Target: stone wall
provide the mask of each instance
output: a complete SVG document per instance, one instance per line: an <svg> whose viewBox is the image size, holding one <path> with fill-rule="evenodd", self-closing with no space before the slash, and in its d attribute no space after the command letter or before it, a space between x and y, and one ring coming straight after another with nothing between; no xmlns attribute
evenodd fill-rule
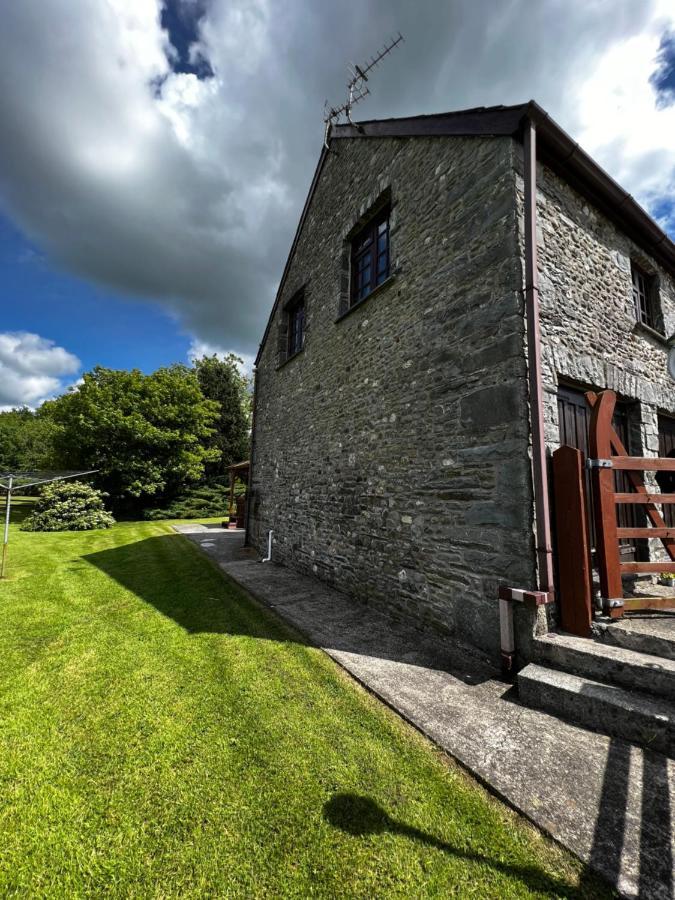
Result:
<svg viewBox="0 0 675 900"><path fill-rule="evenodd" d="M353 595L425 624L432 624L496 655L499 647L497 585L535 587L521 260L518 255L513 142L505 138L340 139L326 160L258 367L249 536L260 551L266 547L267 529L275 529L274 559L314 575ZM391 198L392 278L343 317L349 233L388 192ZM307 324L304 350L283 364L283 304L304 286Z"/></svg>
<svg viewBox="0 0 675 900"><path fill-rule="evenodd" d="M658 455L658 413L675 414L675 385L667 373L667 342L638 324L632 295L631 258L648 272L657 276L666 338L675 333L675 282L669 274L592 205L549 169L539 164L537 206L543 370L547 446L552 452L559 444L557 390L560 383L587 388L610 388L625 400L636 401L631 408L631 453L639 455ZM652 540L649 547L652 558L663 557L661 542ZM516 149L517 169L522 173L521 148ZM522 212L522 180L518 177L518 190ZM647 473L648 482L654 477Z"/></svg>

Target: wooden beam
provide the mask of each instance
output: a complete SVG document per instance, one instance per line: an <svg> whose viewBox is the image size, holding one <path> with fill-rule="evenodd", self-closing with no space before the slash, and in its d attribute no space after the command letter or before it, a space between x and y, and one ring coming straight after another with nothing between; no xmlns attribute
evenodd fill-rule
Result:
<svg viewBox="0 0 675 900"><path fill-rule="evenodd" d="M624 611L633 611L655 609L675 609L675 597L661 597L651 598L647 597L641 598L628 598L624 600Z"/></svg>
<svg viewBox="0 0 675 900"><path fill-rule="evenodd" d="M584 454L579 450L566 445L553 452L553 483L555 503L557 560L558 566L557 591L562 628L566 632L583 637L589 637L592 621L592 574L586 508L584 465Z"/></svg>
<svg viewBox="0 0 675 900"><path fill-rule="evenodd" d="M597 533L596 548L600 582L600 590L605 608L610 609L609 601L623 597L623 588L620 569L620 558L617 528L617 510L614 502L615 486L615 472L609 468L594 468L591 473ZM589 431L589 456L595 459L610 458L612 449L611 437L614 433L612 422L617 396L611 391L602 391L593 403Z"/></svg>
<svg viewBox="0 0 675 900"><path fill-rule="evenodd" d="M675 573L675 562L627 562L621 563L621 571L623 574L640 573Z"/></svg>
<svg viewBox="0 0 675 900"><path fill-rule="evenodd" d="M620 504L645 504L649 503L664 504L671 504L675 503L675 493L617 493L615 496L615 503Z"/></svg>
<svg viewBox="0 0 675 900"><path fill-rule="evenodd" d="M634 527L617 528L617 534L619 539L642 538L658 538L662 539L667 538L675 538L675 528Z"/></svg>
<svg viewBox="0 0 675 900"><path fill-rule="evenodd" d="M612 468L620 470L643 471L641 470L664 471L671 471L675 472L675 459L670 458L652 457L636 457L630 456L618 455L609 457L611 458Z"/></svg>

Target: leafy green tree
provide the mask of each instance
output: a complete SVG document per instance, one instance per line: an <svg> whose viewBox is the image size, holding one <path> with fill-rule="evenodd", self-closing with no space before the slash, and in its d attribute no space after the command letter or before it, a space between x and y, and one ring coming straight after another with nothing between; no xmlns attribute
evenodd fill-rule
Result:
<svg viewBox="0 0 675 900"><path fill-rule="evenodd" d="M250 412L250 381L241 372L242 360L234 354L229 354L221 359L215 355L203 357L194 361L194 368L204 396L219 403L220 412L216 425L216 430L210 440L210 445L220 450L220 460L216 466L209 467L209 474L224 474L227 467L248 457L249 450Z"/></svg>
<svg viewBox="0 0 675 900"><path fill-rule="evenodd" d="M45 404L45 413L61 428L57 434L56 447L63 468L89 468L101 470L96 481L109 493L114 509L130 510L146 504L149 497L157 501L173 497L186 484L201 479L206 464L218 462L220 452L211 442L219 411L217 403L204 397L194 372L182 365L172 365L147 375L138 370L124 371L98 367L84 375L82 384L75 390Z"/></svg>
<svg viewBox="0 0 675 900"><path fill-rule="evenodd" d="M0 471L21 471L53 468L55 455L55 441L58 430L57 424L48 416L25 407L0 413Z"/></svg>
<svg viewBox="0 0 675 900"><path fill-rule="evenodd" d="M105 510L102 493L88 484L75 481L64 481L46 484L42 489L34 510L22 523L21 528L26 531L80 531L107 528L113 525L115 521L111 514Z"/></svg>

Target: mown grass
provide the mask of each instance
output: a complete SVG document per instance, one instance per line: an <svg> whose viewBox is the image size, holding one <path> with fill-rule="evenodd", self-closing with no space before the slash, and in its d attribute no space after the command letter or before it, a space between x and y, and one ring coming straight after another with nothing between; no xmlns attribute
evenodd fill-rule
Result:
<svg viewBox="0 0 675 900"><path fill-rule="evenodd" d="M602 896L606 889L583 873L581 865L500 804L402 722L357 686L322 653L307 646L227 580L193 546L162 523L123 523L106 532L46 534L12 532L8 578L0 587L0 895L52 897L495 897Z"/></svg>

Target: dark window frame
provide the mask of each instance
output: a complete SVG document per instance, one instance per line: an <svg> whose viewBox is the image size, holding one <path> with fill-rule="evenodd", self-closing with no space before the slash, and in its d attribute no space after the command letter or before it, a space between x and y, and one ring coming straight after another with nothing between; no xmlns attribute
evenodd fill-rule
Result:
<svg viewBox="0 0 675 900"><path fill-rule="evenodd" d="M304 349L306 330L306 307L304 290L300 290L289 300L284 309L286 320L286 359L289 359Z"/></svg>
<svg viewBox="0 0 675 900"><path fill-rule="evenodd" d="M350 239L350 270L349 303L350 308L363 301L391 276L390 225L391 207L388 203L375 213Z"/></svg>
<svg viewBox="0 0 675 900"><path fill-rule="evenodd" d="M658 293L658 280L656 276L650 273L637 261L631 259L631 278L632 294L635 311L636 321L641 325L660 333L662 329L660 318L660 313Z"/></svg>

